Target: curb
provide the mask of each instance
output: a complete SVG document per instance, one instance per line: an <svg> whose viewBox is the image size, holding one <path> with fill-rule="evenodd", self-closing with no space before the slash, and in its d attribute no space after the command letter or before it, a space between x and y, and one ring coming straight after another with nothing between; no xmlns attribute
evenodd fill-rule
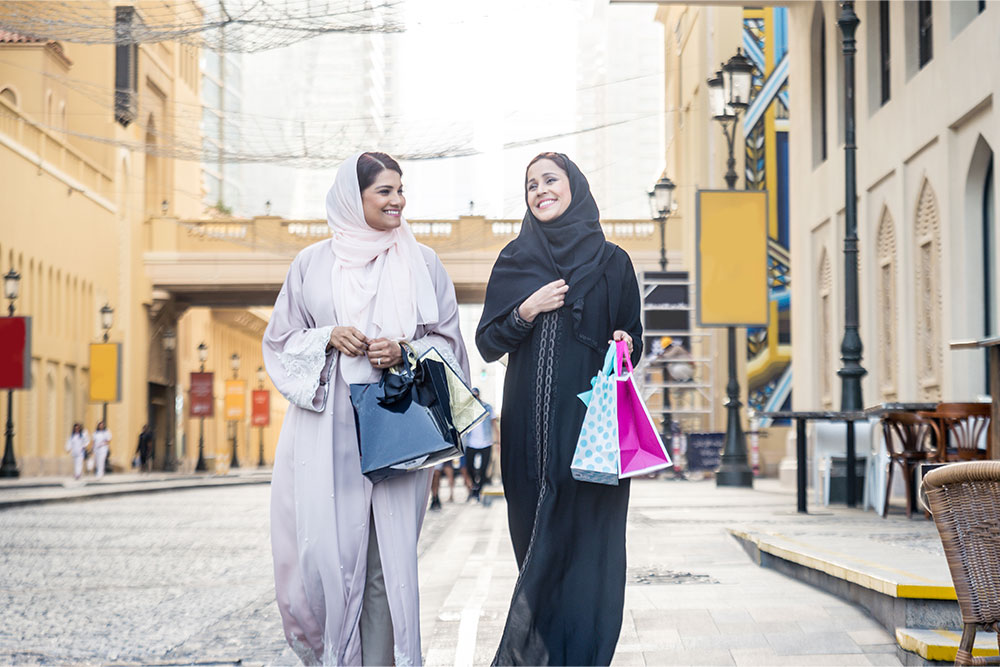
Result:
<svg viewBox="0 0 1000 667"><path fill-rule="evenodd" d="M170 491L261 484L271 484L271 475L254 478L249 477L194 479L187 481L141 482L128 488L82 489L78 492L59 496L42 496L6 499L0 498L0 512L9 509L34 505L79 502L95 499L137 494L166 492Z"/></svg>

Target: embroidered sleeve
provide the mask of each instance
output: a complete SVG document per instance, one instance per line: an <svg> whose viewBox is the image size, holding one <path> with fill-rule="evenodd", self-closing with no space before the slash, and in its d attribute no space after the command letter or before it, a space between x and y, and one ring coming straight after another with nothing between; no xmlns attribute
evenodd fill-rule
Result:
<svg viewBox="0 0 1000 667"><path fill-rule="evenodd" d="M283 392L288 400L299 407L316 411L323 411L326 402L332 357L337 353L334 349L327 350L327 346L333 326L307 329L287 341L283 349L276 354L287 378Z"/></svg>

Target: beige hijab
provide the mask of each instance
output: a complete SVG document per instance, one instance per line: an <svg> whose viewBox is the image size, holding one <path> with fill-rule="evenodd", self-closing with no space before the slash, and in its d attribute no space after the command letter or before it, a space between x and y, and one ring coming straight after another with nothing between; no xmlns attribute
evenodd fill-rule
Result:
<svg viewBox="0 0 1000 667"><path fill-rule="evenodd" d="M370 338L411 339L418 325L438 322L439 317L436 293L422 252L406 220L401 215L399 228L388 231L375 230L366 224L357 172L358 152L341 164L326 200L328 223L332 231L331 247L335 257L332 273L332 285L338 324L345 326L354 326ZM341 374L347 382L366 382L371 377L372 369L366 357L345 357L340 362Z"/></svg>

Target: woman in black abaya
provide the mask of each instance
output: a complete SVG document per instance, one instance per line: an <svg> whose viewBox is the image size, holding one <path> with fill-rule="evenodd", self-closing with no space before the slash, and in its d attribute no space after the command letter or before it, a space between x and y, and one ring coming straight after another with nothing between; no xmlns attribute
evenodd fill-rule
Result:
<svg viewBox="0 0 1000 667"><path fill-rule="evenodd" d="M622 623L626 569L625 534L629 481L621 479L618 486L575 481L569 470L586 409L577 394L590 388L590 379L601 368L610 339L629 341L634 363L641 354L640 298L635 273L626 251L606 241L599 222L599 211L584 174L564 154L542 153L528 164L525 184L527 209L519 236L501 251L487 288L483 317L476 332L477 347L488 362L509 353L501 423L501 464L510 531L519 573L495 665L608 665L612 659Z"/></svg>

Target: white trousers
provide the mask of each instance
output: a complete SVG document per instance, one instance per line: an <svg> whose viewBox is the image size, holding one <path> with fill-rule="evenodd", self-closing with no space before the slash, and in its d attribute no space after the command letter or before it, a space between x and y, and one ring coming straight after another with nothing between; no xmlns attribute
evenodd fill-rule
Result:
<svg viewBox="0 0 1000 667"><path fill-rule="evenodd" d="M106 460L108 455L109 449L107 446L94 447L95 463L95 475L98 480L104 476Z"/></svg>
<svg viewBox="0 0 1000 667"><path fill-rule="evenodd" d="M78 456L73 456L74 464L74 478L79 479L83 473L84 461L85 457L82 453Z"/></svg>

